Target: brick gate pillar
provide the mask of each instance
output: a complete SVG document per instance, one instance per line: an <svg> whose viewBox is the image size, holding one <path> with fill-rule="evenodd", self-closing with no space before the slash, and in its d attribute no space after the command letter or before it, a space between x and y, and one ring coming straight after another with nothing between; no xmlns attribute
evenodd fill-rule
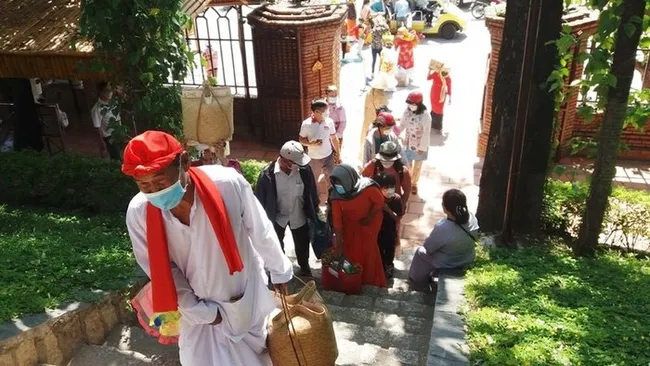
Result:
<svg viewBox="0 0 650 366"><path fill-rule="evenodd" d="M484 93L482 122L478 140L477 156L483 158L486 154L492 118L493 90L498 67L499 57L503 36L503 31L505 19L501 17L488 17L485 22L490 34L492 50L489 58L488 73ZM568 87L572 81L567 77L565 81L565 100L560 114L559 128L559 132L555 137L560 140L560 146L566 146L573 137L573 128L576 117L576 111L578 99L578 90ZM588 37L594 33L597 27L597 20L590 17L589 12L583 10L567 13L563 18L565 24L571 25L573 35L578 37L580 50L584 52L587 46ZM573 65L573 61L567 67L572 70L574 79L582 78L583 68L582 64Z"/></svg>
<svg viewBox="0 0 650 366"><path fill-rule="evenodd" d="M253 49L255 60L255 70L258 92L258 100L261 110L261 119L257 122L263 142L279 145L291 139L297 140L301 121L309 115L311 100L324 96L326 87L331 84L339 85L340 63L340 45L341 27L347 11L347 7L334 5L312 6L295 6L290 4L262 5L247 16L252 29Z"/></svg>

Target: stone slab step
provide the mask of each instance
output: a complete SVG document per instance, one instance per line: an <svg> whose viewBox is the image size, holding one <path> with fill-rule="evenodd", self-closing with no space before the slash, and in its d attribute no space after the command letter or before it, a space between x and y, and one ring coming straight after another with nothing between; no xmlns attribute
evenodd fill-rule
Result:
<svg viewBox="0 0 650 366"><path fill-rule="evenodd" d="M102 345L103 346L93 345L86 345L78 351L68 365L69 366L136 366L153 365L152 360L143 355L133 352L121 351L113 347Z"/></svg>
<svg viewBox="0 0 650 366"><path fill-rule="evenodd" d="M152 360L154 365L166 366L179 365L178 345L163 345L157 342L156 338L149 335L139 326L121 326L114 329L106 339L105 346L112 347L125 352L135 352L143 355Z"/></svg>
<svg viewBox="0 0 650 366"><path fill-rule="evenodd" d="M156 339L150 336L142 329L136 326L124 326L115 327L108 336L105 343L101 346L93 345L84 346L74 357L67 366L139 366L145 365L164 366L176 366L180 365L177 345L162 345L157 342Z"/></svg>

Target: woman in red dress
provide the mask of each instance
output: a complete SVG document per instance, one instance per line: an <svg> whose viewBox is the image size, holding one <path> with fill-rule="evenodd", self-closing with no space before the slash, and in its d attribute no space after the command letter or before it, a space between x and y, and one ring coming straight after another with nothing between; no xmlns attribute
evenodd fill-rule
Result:
<svg viewBox="0 0 650 366"><path fill-rule="evenodd" d="M330 202L332 223L336 237L334 251L342 251L348 259L361 265L363 269L362 276L364 284L382 287L387 285L379 249L377 245L377 239L383 218L384 197L379 187L373 180L360 177L356 170L348 164L341 164L334 169L330 178L333 187L330 192Z"/></svg>
<svg viewBox="0 0 650 366"><path fill-rule="evenodd" d="M443 64L432 60L427 80L431 80L433 81L430 94L431 104L432 127L436 132L438 134L442 134L442 126L445 101L451 103L452 82L449 74L449 70Z"/></svg>
<svg viewBox="0 0 650 366"><path fill-rule="evenodd" d="M404 27L400 27L394 42L394 44L399 53L398 60L398 65L399 69L397 78L400 86L408 86L410 83L413 70L415 65L414 60L414 53L413 51L418 42L418 37L415 31L410 31Z"/></svg>

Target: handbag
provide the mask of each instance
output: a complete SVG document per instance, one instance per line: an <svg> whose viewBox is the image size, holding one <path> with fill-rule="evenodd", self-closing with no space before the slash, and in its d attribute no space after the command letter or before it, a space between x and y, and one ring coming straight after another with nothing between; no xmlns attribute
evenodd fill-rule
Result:
<svg viewBox="0 0 650 366"><path fill-rule="evenodd" d="M317 259L321 259L322 255L326 250L332 246L332 231L330 226L327 222L318 218L313 222L312 234L312 247L315 255Z"/></svg>
<svg viewBox="0 0 650 366"><path fill-rule="evenodd" d="M322 263L323 263L322 272L322 285L324 289L344 293L348 295L357 295L361 293L363 281L363 267L359 264L353 262L346 258L344 254L335 255L330 248L323 256Z"/></svg>
<svg viewBox="0 0 650 366"><path fill-rule="evenodd" d="M281 311L270 320L269 324L267 346L273 365L292 366L333 366L338 356L338 350L331 316L322 298L317 292L315 282L311 281L305 284L301 281L305 285L301 291L292 295L275 294L279 297Z"/></svg>
<svg viewBox="0 0 650 366"><path fill-rule="evenodd" d="M233 109L233 97L229 87L213 87L205 83L202 88L193 88L187 87L183 88L182 92L183 134L186 141L194 141L208 145L213 145L231 140L234 132Z"/></svg>

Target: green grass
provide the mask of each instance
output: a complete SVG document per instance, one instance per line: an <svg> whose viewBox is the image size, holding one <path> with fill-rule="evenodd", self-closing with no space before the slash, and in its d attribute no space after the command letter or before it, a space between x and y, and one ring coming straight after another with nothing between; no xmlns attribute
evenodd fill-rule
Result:
<svg viewBox="0 0 650 366"><path fill-rule="evenodd" d="M464 310L472 363L483 365L650 365L650 261L613 251L602 252L596 259L575 259L569 250L561 246L551 246L547 248L530 248L518 250L496 249L480 253L475 267L468 272L466 279L467 306Z"/></svg>
<svg viewBox="0 0 650 366"><path fill-rule="evenodd" d="M126 232L123 215L86 217L52 213L48 211L0 206L0 323L12 318L29 313L42 312L44 308L54 307L65 301L95 301L99 296L94 290L113 290L122 289L135 278L135 265L128 236Z"/></svg>

